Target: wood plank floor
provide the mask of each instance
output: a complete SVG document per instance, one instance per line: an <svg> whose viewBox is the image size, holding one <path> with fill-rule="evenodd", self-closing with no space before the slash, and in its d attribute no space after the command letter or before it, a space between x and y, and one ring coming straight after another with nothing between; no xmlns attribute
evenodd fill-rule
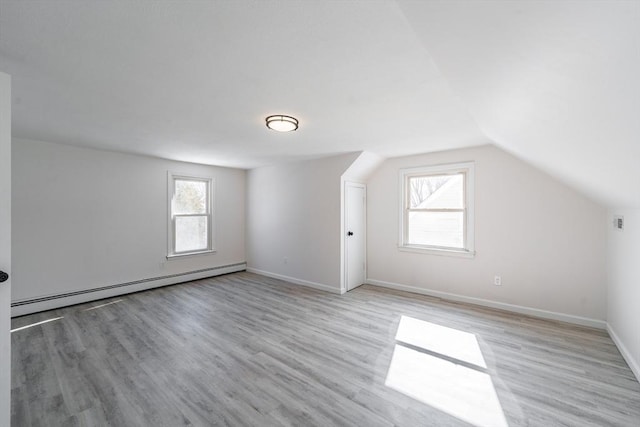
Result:
<svg viewBox="0 0 640 427"><path fill-rule="evenodd" d="M283 426L342 425L375 426L640 426L640 386L606 332L364 285L340 297L261 276L242 272L12 319L12 329L51 319L59 319L12 332L12 426L199 426L220 425Z"/></svg>

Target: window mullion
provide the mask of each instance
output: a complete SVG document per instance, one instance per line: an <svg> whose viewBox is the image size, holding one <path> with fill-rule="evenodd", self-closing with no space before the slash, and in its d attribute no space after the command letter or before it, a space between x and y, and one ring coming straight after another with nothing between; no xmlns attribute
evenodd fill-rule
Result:
<svg viewBox="0 0 640 427"><path fill-rule="evenodd" d="M198 217L207 216L207 217L211 214L207 213L201 213L197 214L174 214L174 217Z"/></svg>

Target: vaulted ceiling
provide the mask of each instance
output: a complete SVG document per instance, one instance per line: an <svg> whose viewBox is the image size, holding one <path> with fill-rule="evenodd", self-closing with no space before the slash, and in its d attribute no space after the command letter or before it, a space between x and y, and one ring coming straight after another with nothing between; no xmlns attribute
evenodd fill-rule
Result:
<svg viewBox="0 0 640 427"><path fill-rule="evenodd" d="M351 1L60 1L28 1L0 0L0 70L12 75L13 136L149 155L172 159L245 168L364 149L388 157L493 143L555 176L606 205L640 206L640 168L635 165L640 155L640 3L633 1ZM301 122L299 131L281 135L264 127L264 116L280 113L295 115Z"/></svg>

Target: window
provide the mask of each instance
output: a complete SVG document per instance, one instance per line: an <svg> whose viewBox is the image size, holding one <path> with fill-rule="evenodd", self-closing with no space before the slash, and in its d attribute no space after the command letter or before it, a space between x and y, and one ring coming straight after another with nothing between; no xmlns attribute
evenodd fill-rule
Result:
<svg viewBox="0 0 640 427"><path fill-rule="evenodd" d="M443 254L473 255L474 248L473 235L473 199L474 167L473 163L458 164L406 169L400 170L401 194L400 249L429 252L434 251Z"/></svg>
<svg viewBox="0 0 640 427"><path fill-rule="evenodd" d="M168 257L204 253L214 251L213 244L212 191L213 179L174 174L170 172L168 176L169 200L169 244Z"/></svg>

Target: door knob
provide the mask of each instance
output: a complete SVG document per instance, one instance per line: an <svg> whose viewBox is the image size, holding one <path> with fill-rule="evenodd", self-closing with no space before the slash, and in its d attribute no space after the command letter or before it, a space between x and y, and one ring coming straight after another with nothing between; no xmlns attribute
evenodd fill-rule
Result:
<svg viewBox="0 0 640 427"><path fill-rule="evenodd" d="M6 272L2 271L0 271L0 283L4 282L8 280L9 276Z"/></svg>
<svg viewBox="0 0 640 427"><path fill-rule="evenodd" d="M349 236L353 236L354 233L352 231L348 231L347 235Z"/></svg>

